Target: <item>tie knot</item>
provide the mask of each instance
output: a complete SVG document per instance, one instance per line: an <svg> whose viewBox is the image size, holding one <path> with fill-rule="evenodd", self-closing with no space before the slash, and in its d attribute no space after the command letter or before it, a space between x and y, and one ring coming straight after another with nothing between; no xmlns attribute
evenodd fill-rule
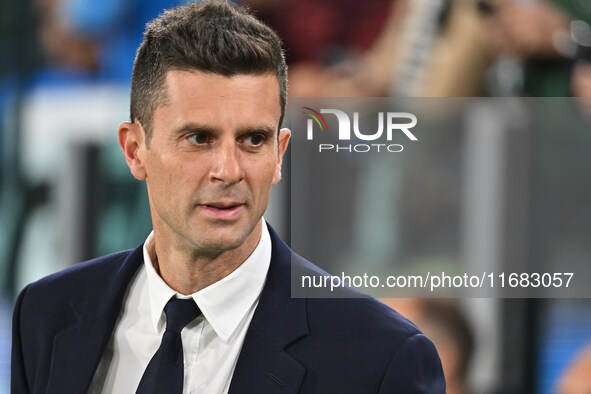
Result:
<svg viewBox="0 0 591 394"><path fill-rule="evenodd" d="M193 299L181 299L174 297L169 300L164 309L166 316L166 330L175 332L176 333L180 333L184 327L201 314L200 310Z"/></svg>

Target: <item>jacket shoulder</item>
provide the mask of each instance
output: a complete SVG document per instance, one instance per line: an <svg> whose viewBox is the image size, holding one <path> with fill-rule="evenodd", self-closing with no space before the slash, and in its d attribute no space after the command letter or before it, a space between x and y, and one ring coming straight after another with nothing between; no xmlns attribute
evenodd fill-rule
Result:
<svg viewBox="0 0 591 394"><path fill-rule="evenodd" d="M142 245L135 249L124 251L82 262L32 283L22 290L19 296L22 319L30 324L45 324L49 321L59 324L65 324L72 316L69 311L76 310L80 307L87 310L98 310L106 308L125 291L126 287L142 261ZM57 323L61 317L64 321Z"/></svg>
<svg viewBox="0 0 591 394"><path fill-rule="evenodd" d="M129 256L133 250L126 250L79 263L60 271L42 278L30 284L27 288L27 294L29 297L38 293L42 293L49 297L54 291L58 292L61 297L75 296L80 289L85 289L91 284L95 284L107 275L114 274L123 263Z"/></svg>
<svg viewBox="0 0 591 394"><path fill-rule="evenodd" d="M129 282L139 267L142 250L141 246L134 250L121 252L80 263L32 283L22 290L15 305L13 317L12 366L12 391L17 392L39 391L33 387L44 387L50 376L55 344L59 335L63 335L86 321L101 322L107 326L114 324L120 309L121 300ZM94 337L97 341L102 340Z"/></svg>
<svg viewBox="0 0 591 394"><path fill-rule="evenodd" d="M391 308L374 298L351 289L344 289L339 298L306 298L307 321L309 333L305 339L293 345L292 350L303 363L308 366L308 388L314 387L326 378L326 365L331 365L328 373L340 374L344 371L348 371L347 375L365 377L358 379L347 377L340 380L348 382L341 387L342 392L364 391L368 392L425 393L445 393L445 382L439 357L433 343L410 321ZM295 254L291 262L298 266L299 273L314 275L328 275L321 269Z"/></svg>

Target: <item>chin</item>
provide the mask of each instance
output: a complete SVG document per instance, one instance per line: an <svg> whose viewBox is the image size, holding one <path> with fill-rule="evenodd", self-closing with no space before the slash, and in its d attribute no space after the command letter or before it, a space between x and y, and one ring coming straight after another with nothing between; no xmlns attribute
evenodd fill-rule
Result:
<svg viewBox="0 0 591 394"><path fill-rule="evenodd" d="M193 227L193 234L192 241L197 250L205 252L222 252L236 249L249 242L250 237L256 229L257 223L251 228L249 224L243 223L234 223L229 225L226 223L222 225L217 224L213 226L209 225ZM253 248L257 245L254 243Z"/></svg>
<svg viewBox="0 0 591 394"><path fill-rule="evenodd" d="M222 235L224 234L217 235L213 234L215 235L206 239L197 240L194 244L200 245L200 249L207 252L214 252L218 251L220 252L224 251L233 250L241 246L245 241L247 237L241 237L234 234L227 236Z"/></svg>

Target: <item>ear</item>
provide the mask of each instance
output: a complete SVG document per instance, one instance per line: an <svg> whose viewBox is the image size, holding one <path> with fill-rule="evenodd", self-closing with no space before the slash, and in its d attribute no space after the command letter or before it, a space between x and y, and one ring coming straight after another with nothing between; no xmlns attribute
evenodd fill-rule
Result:
<svg viewBox="0 0 591 394"><path fill-rule="evenodd" d="M272 184L274 185L278 183L281 178L281 172L282 160L289 143L290 138L291 134L290 130L286 128L279 130L278 143L278 154L277 163L273 180Z"/></svg>
<svg viewBox="0 0 591 394"><path fill-rule="evenodd" d="M127 163L134 177L139 180L145 180L147 177L144 160L146 147L145 146L145 136L143 128L139 123L124 122L119 125L118 132L118 140L121 147Z"/></svg>

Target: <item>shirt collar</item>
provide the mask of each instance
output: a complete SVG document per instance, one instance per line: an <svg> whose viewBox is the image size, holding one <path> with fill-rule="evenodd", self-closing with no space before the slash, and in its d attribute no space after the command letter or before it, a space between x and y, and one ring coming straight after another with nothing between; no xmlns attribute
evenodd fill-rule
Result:
<svg viewBox="0 0 591 394"><path fill-rule="evenodd" d="M207 321L222 340L226 342L230 339L250 310L256 306L264 285L271 258L271 241L266 222L262 220L263 229L259 243L250 256L235 270L227 276L205 288L189 296L183 296L168 286L155 270L150 253L154 253L154 236L152 231L143 246L144 264L147 274L147 280L152 322L156 330L165 323L164 308L169 299L175 295L181 298L193 298Z"/></svg>

